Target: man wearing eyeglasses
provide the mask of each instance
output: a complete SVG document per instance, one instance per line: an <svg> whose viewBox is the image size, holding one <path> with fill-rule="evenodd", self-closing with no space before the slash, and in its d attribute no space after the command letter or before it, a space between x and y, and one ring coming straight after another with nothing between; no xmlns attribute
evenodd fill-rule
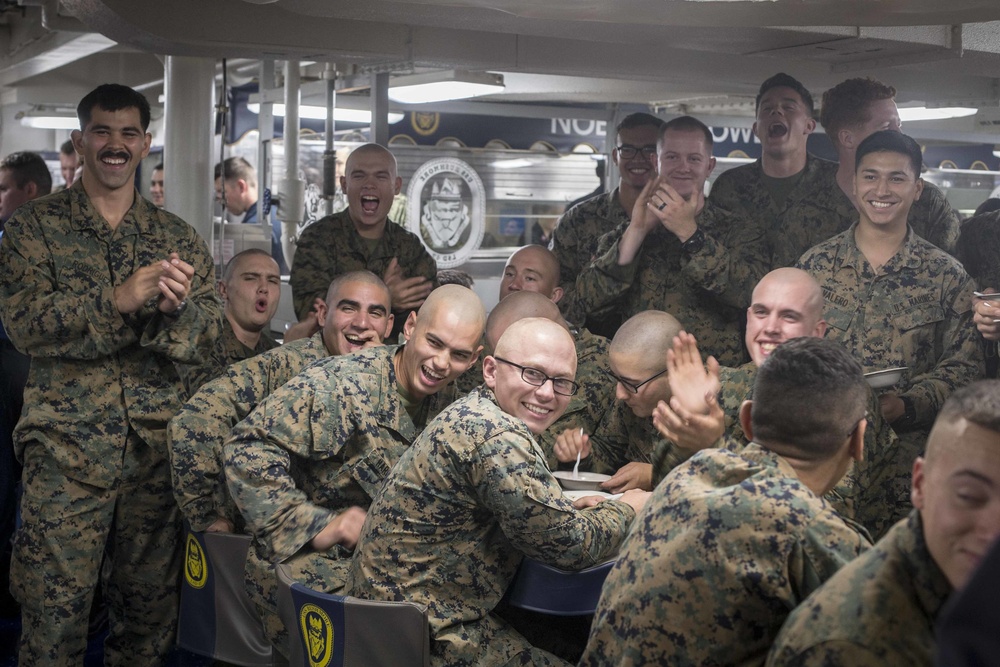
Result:
<svg viewBox="0 0 1000 667"><path fill-rule="evenodd" d="M735 365L744 362L745 355L740 338L741 315L753 286L766 270L766 254L762 227L704 200L704 184L714 169L713 137L707 125L690 116L681 116L663 125L658 142L659 178L649 181L638 197L630 220L601 237L594 262L580 273L575 283L576 305L589 315L604 316L614 312L626 318L649 309L669 312L684 322L706 350L722 363Z"/></svg>
<svg viewBox="0 0 1000 667"><path fill-rule="evenodd" d="M612 337L622 319L617 314L607 318L588 318L589 314L577 300L575 289L576 277L596 258L598 241L605 234L623 224L628 223L639 195L648 182L656 177L656 142L663 120L646 113L634 113L625 117L616 128L616 144L611 156L620 174L619 185L611 192L593 197L567 210L557 223L549 247L558 258L561 271L561 286L566 295L560 302L560 308L567 320L575 325L586 325L589 330L607 337Z"/></svg>
<svg viewBox="0 0 1000 667"><path fill-rule="evenodd" d="M565 409L575 388L576 358L572 339L563 326L540 318L527 318L511 324L499 339L494 354L483 359L485 385L447 407L402 456L372 504L347 574L347 594L375 600L407 600L427 605L432 636L431 665L567 664L534 646L493 614L524 555L562 569L575 570L595 565L613 556L649 493L635 491L586 509L578 509L564 496L533 437L547 428Z"/></svg>

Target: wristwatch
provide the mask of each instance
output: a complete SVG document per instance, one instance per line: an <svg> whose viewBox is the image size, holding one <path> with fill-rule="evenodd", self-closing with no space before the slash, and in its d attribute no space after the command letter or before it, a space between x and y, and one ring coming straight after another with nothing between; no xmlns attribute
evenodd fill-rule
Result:
<svg viewBox="0 0 1000 667"><path fill-rule="evenodd" d="M894 429L898 431L906 431L915 427L916 423L916 411L912 399L905 396L899 396L904 405L904 414L898 418L891 424Z"/></svg>
<svg viewBox="0 0 1000 667"><path fill-rule="evenodd" d="M167 314L168 316L176 319L180 317L185 310L187 306L187 302L185 298L178 306L173 312Z"/></svg>
<svg viewBox="0 0 1000 667"><path fill-rule="evenodd" d="M682 243L681 248L688 253L694 253L701 249L705 243L705 234L699 226L689 239Z"/></svg>

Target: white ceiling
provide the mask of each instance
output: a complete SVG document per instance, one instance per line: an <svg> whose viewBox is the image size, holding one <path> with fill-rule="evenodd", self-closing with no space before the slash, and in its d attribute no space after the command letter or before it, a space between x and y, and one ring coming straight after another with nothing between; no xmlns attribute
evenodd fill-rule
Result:
<svg viewBox="0 0 1000 667"><path fill-rule="evenodd" d="M73 103L98 80L117 80L158 94L163 64L154 54L236 59L285 58L334 63L343 74L453 67L504 72L508 90L486 101L591 105L634 104L685 110L704 115L749 115L758 84L773 73L786 70L804 82L818 99L823 90L850 76L871 75L897 87L899 103L962 104L983 108L981 115L942 127L942 134L995 141L994 121L1000 117L1000 0L714 0L278 0L268 5L246 0L61 0L27 0L45 7L32 6L0 13L0 81L4 86L0 103Z"/></svg>

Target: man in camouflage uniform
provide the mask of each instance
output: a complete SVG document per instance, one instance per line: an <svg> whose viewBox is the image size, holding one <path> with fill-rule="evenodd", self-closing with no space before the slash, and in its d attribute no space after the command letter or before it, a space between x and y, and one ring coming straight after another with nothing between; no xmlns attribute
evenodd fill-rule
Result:
<svg viewBox="0 0 1000 667"><path fill-rule="evenodd" d="M775 667L845 665L868 667L934 664L934 624L949 595L965 587L977 565L1000 535L1000 380L976 382L951 394L937 417L923 458L918 458L913 467L913 511L869 551L837 573L797 609L790 614L769 655L767 664Z"/></svg>
<svg viewBox="0 0 1000 667"><path fill-rule="evenodd" d="M598 241L605 234L623 225L627 225L641 191L656 175L656 144L662 120L647 113L634 113L625 117L616 128L616 145L612 152L612 158L620 174L619 186L609 193L595 196L567 210L557 223L549 247L558 259L561 271L560 287L566 292L559 308L571 324L587 327L606 337L611 337L622 319L617 315L604 319L588 318L589 314L578 301L574 285L578 276L597 256Z"/></svg>
<svg viewBox="0 0 1000 667"><path fill-rule="evenodd" d="M257 249L249 249L236 254L227 264L217 286L223 305L224 320L222 333L209 356L200 363L192 365L178 365L178 372L185 385L186 396L190 397L204 384L220 376L228 366L275 348L278 344L268 330L272 318L277 309L280 298L280 275L277 262L267 252Z"/></svg>
<svg viewBox="0 0 1000 667"><path fill-rule="evenodd" d="M907 224L908 209L921 193L921 152L916 142L901 133L885 130L871 134L857 149L856 188L860 218L850 229L809 250L799 261L799 266L812 274L822 286L826 303L827 336L844 344L869 372L905 366L900 382L880 395L881 413L899 435L903 452L912 459L921 453L930 427L940 406L953 390L983 376L983 357L973 320L972 299L975 283L953 257L915 235Z"/></svg>
<svg viewBox="0 0 1000 667"><path fill-rule="evenodd" d="M845 523L820 496L834 487L851 462L862 456L866 386L859 364L835 342L801 337L779 347L757 374L753 400L740 411L745 430L754 434L754 440L738 454L722 449L705 449L677 468L657 487L647 508L641 513L604 585L581 665L632 664L687 665L761 665L787 613L841 567L868 547L868 540ZM821 392L826 399L823 410L813 410L812 398Z"/></svg>
<svg viewBox="0 0 1000 667"><path fill-rule="evenodd" d="M165 424L179 407L182 388L174 363L192 363L207 353L221 329L221 308L213 287L213 263L205 242L185 222L145 201L134 189L134 171L150 149L149 104L142 95L124 86L106 83L85 96L78 107L81 130L72 132L74 147L84 159L83 177L71 187L23 206L7 223L0 252L0 312L15 346L32 357L22 416L15 432L15 446L23 467L22 525L16 534L11 577L13 593L22 605L21 665L82 665L86 644L87 621L105 545L111 544L106 599L110 609L110 631L104 647L107 665L161 665L172 646L176 627L180 564L180 518L171 493Z"/></svg>
<svg viewBox="0 0 1000 667"><path fill-rule="evenodd" d="M444 410L401 458L371 508L348 572L347 593L374 600L409 600L428 606L432 636L431 665L532 665L567 664L536 648L492 614L511 582L524 555L563 569L582 569L612 557L648 493L632 490L621 498L579 512L564 496L533 436L547 429L566 406L574 387L575 359L573 341L561 325L535 317L514 322L501 336L494 355L484 358L484 385Z"/></svg>
<svg viewBox="0 0 1000 667"><path fill-rule="evenodd" d="M437 266L417 236L398 225L390 223L388 213L401 187L394 156L385 148L376 144L366 144L353 150L347 160L345 176L341 176L341 185L348 198L349 208L307 226L298 238L290 278L295 311L300 321L308 318L317 298L322 298L332 278L349 271L367 269L380 276L389 288L398 330L412 310L419 307L434 286Z"/></svg>
<svg viewBox="0 0 1000 667"><path fill-rule="evenodd" d="M875 131L886 130L901 131L901 123L894 99L896 92L894 88L871 78L852 78L844 81L823 93L820 121L827 135L838 153L839 165L836 175L836 188L830 183L832 189L839 189L843 197L841 208L844 230L857 218L854 188L856 150L861 141ZM920 196L911 207L907 222L917 235L954 256L961 225L960 217L948 202L941 190L926 181Z"/></svg>
<svg viewBox="0 0 1000 667"><path fill-rule="evenodd" d="M277 616L275 562L287 564L293 577L310 587L334 591L342 585L345 560L357 539L368 505L395 462L442 405L428 399L445 389L477 359L485 318L483 306L473 291L456 285L445 285L431 293L418 312L411 314L404 328L405 346L384 346L315 363L265 399L234 431L224 447L224 466L230 492L255 539L247 561L248 593L259 609L269 636L280 650L286 650L286 635Z"/></svg>
<svg viewBox="0 0 1000 667"><path fill-rule="evenodd" d="M963 222L955 256L980 287L980 293L996 293L1000 288L1000 211L994 211L978 214ZM974 302L974 322L981 334L986 366L986 377L1000 377L1000 300L976 298Z"/></svg>
<svg viewBox="0 0 1000 667"><path fill-rule="evenodd" d="M753 286L767 270L762 228L754 218L741 219L704 199L704 185L716 162L712 155L713 137L708 127L693 117L685 116L671 120L663 126L658 142L659 178L650 181L639 195L631 219L601 238L594 262L580 273L575 286L577 301L588 315L615 312L626 318L646 310L662 310L680 319L708 353L724 364L737 365L744 361L745 353L740 337L740 320Z"/></svg>
<svg viewBox="0 0 1000 667"><path fill-rule="evenodd" d="M232 365L218 378L207 384L190 399L170 421L168 430L174 493L181 511L193 530L229 532L243 523L227 492L222 460L223 446L233 427L249 415L260 402L312 363L326 357L352 353L381 344L393 325L388 290L378 277L366 270L342 274L331 283L326 300L319 304L317 313L322 331L309 338L291 342L269 352Z"/></svg>
<svg viewBox="0 0 1000 667"><path fill-rule="evenodd" d="M756 100L756 120L752 130L762 143L762 156L756 162L726 171L713 184L709 200L763 228L768 248L768 270L793 265L800 255L814 245L842 232L851 222L844 218L842 193L833 185L838 165L812 156L807 150L807 139L815 128L812 96L801 83L787 74L778 73L762 84Z"/></svg>

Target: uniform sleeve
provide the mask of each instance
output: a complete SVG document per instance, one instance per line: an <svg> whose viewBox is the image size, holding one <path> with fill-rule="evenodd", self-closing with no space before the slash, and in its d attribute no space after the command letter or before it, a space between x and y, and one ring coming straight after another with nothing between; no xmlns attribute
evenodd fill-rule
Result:
<svg viewBox="0 0 1000 667"><path fill-rule="evenodd" d="M3 323L11 340L20 351L33 357L58 357L85 360L102 358L134 344L140 335L125 320L114 305L113 288L109 283L92 278L89 258L67 258L63 270L58 274L50 245L61 243L58 238L47 238L45 222L37 217L34 209L22 209L6 223L0 251L0 303Z"/></svg>
<svg viewBox="0 0 1000 667"><path fill-rule="evenodd" d="M621 225L603 236L599 239L596 257L592 263L581 270L575 284L575 303L573 307L574 315L580 322L591 316L608 314L616 311L624 296L631 288L635 280L642 252L641 248L634 261L626 265L618 265L619 246L626 227Z"/></svg>
<svg viewBox="0 0 1000 667"><path fill-rule="evenodd" d="M192 227L185 225L188 234L178 245L176 251L181 259L192 265L194 272L183 312L176 318L156 310L146 327L141 340L142 347L157 351L176 363L198 363L210 354L222 332L223 313L221 303L215 288L215 273L214 264L206 244Z"/></svg>
<svg viewBox="0 0 1000 667"><path fill-rule="evenodd" d="M304 319L312 309L312 305L316 297L325 298L331 281L340 271L336 255L337 245L332 239L326 239L323 230L329 221L325 219L309 225L303 230L297 243L290 274L289 282L292 290L294 311L299 320Z"/></svg>
<svg viewBox="0 0 1000 667"><path fill-rule="evenodd" d="M317 389L314 374L303 373L270 395L243 421L236 426L224 447L225 470L230 492L253 533L271 560L277 562L293 555L308 544L334 517L336 513L311 502L305 492L297 486L291 470L293 457L314 461L335 457L356 430L349 416L353 411L364 412L370 407L354 404L358 398L342 390L335 378L328 378L331 390Z"/></svg>
<svg viewBox="0 0 1000 667"><path fill-rule="evenodd" d="M886 659L865 647L846 640L828 640L819 642L799 651L795 651L776 644L767 660L766 667L886 667Z"/></svg>
<svg viewBox="0 0 1000 667"><path fill-rule="evenodd" d="M942 192L936 187L931 191L926 214L926 229L921 232L923 238L954 257L961 228L961 219L957 211L951 206Z"/></svg>
<svg viewBox="0 0 1000 667"><path fill-rule="evenodd" d="M578 277L589 264L592 259L588 256L581 261L581 254L585 253L585 246L579 236L579 231L583 226L583 208L575 206L563 214L558 221L548 247L558 259L560 266L560 285L563 289L564 293L558 304L564 317L573 324L581 325L585 322L587 313L581 304L577 284Z"/></svg>
<svg viewBox="0 0 1000 667"><path fill-rule="evenodd" d="M472 466L476 489L482 504L492 512L504 533L515 548L529 557L563 569L580 569L601 563L614 556L634 516L632 508L624 503L608 501L583 511L575 510L547 468L544 462L524 436L507 430L489 439L477 450L478 458Z"/></svg>
<svg viewBox="0 0 1000 667"><path fill-rule="evenodd" d="M437 286L437 267L436 263L419 239L414 235L407 235L400 249L398 262L407 277L421 276L426 278Z"/></svg>
<svg viewBox="0 0 1000 667"><path fill-rule="evenodd" d="M830 509L818 516L806 530L790 557L789 569L791 580L790 585L799 604L831 577L844 565L851 561L870 547L868 539L853 529Z"/></svg>
<svg viewBox="0 0 1000 667"><path fill-rule="evenodd" d="M686 255L681 274L692 288L712 294L722 303L742 310L750 305L753 288L768 271L769 259L763 231L754 221L736 216L717 209L704 222L702 228L706 242L698 249Z"/></svg>
<svg viewBox="0 0 1000 667"><path fill-rule="evenodd" d="M628 416L624 413L631 410L623 403L617 400L609 412L607 418L600 423L591 437L592 453L592 470L599 473L613 474L630 461L639 460L631 445L639 445L631 441L630 434L627 426Z"/></svg>
<svg viewBox="0 0 1000 667"><path fill-rule="evenodd" d="M965 275L963 279L956 279L944 288L949 305L945 310L943 323L939 326L935 336L935 347L940 353L935 364L928 372L913 377L907 390L899 395L911 398L916 414L916 427L927 429L932 425L946 398L954 391L982 377L985 362L976 327L973 322L972 295L975 285L972 279ZM928 354L929 350L912 350L911 358Z"/></svg>

